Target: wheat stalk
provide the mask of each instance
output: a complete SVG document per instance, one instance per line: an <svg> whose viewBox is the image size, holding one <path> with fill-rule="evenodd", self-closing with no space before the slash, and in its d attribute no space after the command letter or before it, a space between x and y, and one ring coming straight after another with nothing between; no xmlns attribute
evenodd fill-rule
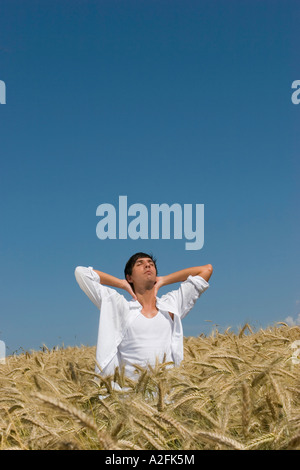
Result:
<svg viewBox="0 0 300 470"><path fill-rule="evenodd" d="M74 417L84 425L96 432L97 432L97 427L94 421L79 409L69 404L63 402L55 397L49 396L39 393L33 393L31 396L44 402Z"/></svg>
<svg viewBox="0 0 300 470"><path fill-rule="evenodd" d="M251 408L252 408L249 388L246 382L242 382L242 396L243 400L242 407L242 425L244 436L246 437L248 433L249 426L251 415Z"/></svg>
<svg viewBox="0 0 300 470"><path fill-rule="evenodd" d="M271 433L259 437L253 440L246 446L246 450L254 449L262 445L263 444L268 443L272 441L274 441L275 437L273 433Z"/></svg>
<svg viewBox="0 0 300 470"><path fill-rule="evenodd" d="M209 432L199 432L198 431L197 436L212 442L215 442L235 450L245 450L245 446L233 439L221 434Z"/></svg>

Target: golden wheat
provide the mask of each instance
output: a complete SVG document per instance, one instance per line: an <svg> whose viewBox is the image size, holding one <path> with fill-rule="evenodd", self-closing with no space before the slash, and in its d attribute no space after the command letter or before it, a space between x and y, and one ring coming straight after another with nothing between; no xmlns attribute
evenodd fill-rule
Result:
<svg viewBox="0 0 300 470"><path fill-rule="evenodd" d="M139 369L136 382L126 378L122 369L117 369L113 377L105 378L94 373L95 348L82 346L50 349L45 346L40 350L7 357L6 364L0 364L0 450L41 450L82 450L105 449L138 450L185 450L220 449L248 450L269 449L300 449L300 364L292 360L292 343L300 338L300 327L290 327L283 323L254 332L247 323L236 335L229 328L223 333L216 330L209 336L189 337L184 339L185 359L179 367L169 369L167 362L147 369ZM126 388L119 392L112 389L110 378Z"/></svg>

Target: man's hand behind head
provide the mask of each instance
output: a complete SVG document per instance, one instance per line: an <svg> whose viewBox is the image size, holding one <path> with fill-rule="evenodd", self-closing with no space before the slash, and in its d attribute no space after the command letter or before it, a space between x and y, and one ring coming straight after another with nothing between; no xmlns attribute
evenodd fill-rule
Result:
<svg viewBox="0 0 300 470"><path fill-rule="evenodd" d="M164 285L164 277L162 276L157 276L156 278L156 282L154 286L154 290L155 296L156 298L159 289Z"/></svg>
<svg viewBox="0 0 300 470"><path fill-rule="evenodd" d="M123 280L122 281L122 289L123 289L129 293L133 298L135 300L137 300L136 294L134 292L129 282L125 279Z"/></svg>

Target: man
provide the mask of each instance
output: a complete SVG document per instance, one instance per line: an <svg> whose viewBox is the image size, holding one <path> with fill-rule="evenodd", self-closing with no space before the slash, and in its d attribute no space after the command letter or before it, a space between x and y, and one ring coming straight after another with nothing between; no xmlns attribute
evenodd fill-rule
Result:
<svg viewBox="0 0 300 470"><path fill-rule="evenodd" d="M191 309L199 297L209 286L208 282L213 270L210 264L203 266L187 268L165 276L158 276L156 262L152 255L140 252L135 254L128 260L124 271L125 279L119 279L106 273L96 270L91 267L76 267L75 276L80 287L100 310L100 316L96 356L97 364L96 371L104 375L113 375L116 366L125 366L125 375L133 379L137 377L135 364L142 367L164 361L179 365L183 358L183 333L181 321ZM181 283L179 288L168 293L159 298L156 294L161 287L175 283ZM133 298L129 301L113 288L119 288L128 292Z"/></svg>

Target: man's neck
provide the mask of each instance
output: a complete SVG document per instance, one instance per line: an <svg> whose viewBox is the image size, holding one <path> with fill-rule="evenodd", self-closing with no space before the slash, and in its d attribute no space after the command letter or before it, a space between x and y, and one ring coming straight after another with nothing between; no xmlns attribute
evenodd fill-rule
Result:
<svg viewBox="0 0 300 470"><path fill-rule="evenodd" d="M150 289L147 289L135 292L137 297L137 299L142 306L142 312L143 314L152 316L156 314L158 310L156 306L156 298L154 290L154 288Z"/></svg>

